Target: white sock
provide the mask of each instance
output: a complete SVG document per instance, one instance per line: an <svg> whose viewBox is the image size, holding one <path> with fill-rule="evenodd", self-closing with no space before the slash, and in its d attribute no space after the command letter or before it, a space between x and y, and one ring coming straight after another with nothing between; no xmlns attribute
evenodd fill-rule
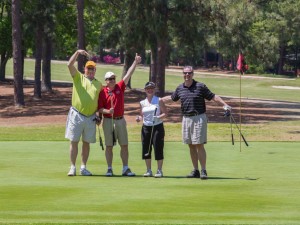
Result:
<svg viewBox="0 0 300 225"><path fill-rule="evenodd" d="M81 169L85 169L86 167L86 165L81 165Z"/></svg>
<svg viewBox="0 0 300 225"><path fill-rule="evenodd" d="M110 166L107 168L112 170L112 167Z"/></svg>
<svg viewBox="0 0 300 225"><path fill-rule="evenodd" d="M123 172L125 172L128 168L128 166L123 166Z"/></svg>
<svg viewBox="0 0 300 225"><path fill-rule="evenodd" d="M72 169L76 169L76 166L75 165L71 165L70 169L71 168Z"/></svg>

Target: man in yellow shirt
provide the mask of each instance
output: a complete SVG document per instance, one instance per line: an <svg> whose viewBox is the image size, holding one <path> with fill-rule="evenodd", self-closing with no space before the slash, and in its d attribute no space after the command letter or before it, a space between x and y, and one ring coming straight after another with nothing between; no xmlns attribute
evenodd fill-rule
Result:
<svg viewBox="0 0 300 225"><path fill-rule="evenodd" d="M73 80L72 103L67 120L65 137L71 141L70 146L70 157L71 165L68 176L76 176L76 160L78 153L78 143L82 137L82 154L80 174L84 176L90 176L93 174L85 168L86 166L89 155L90 147L90 143L96 143L96 121L101 121L96 115L98 104L98 98L99 94L102 89L102 83L95 78L96 67L96 63L92 61L88 61L85 66L84 74L81 74L74 65L79 54L89 56L85 50L77 50L71 57L68 63L68 67Z"/></svg>

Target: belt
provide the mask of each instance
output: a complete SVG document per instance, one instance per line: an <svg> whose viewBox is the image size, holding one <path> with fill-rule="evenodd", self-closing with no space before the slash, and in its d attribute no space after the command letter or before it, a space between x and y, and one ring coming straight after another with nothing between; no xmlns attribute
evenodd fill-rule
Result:
<svg viewBox="0 0 300 225"><path fill-rule="evenodd" d="M90 117L88 116L87 116L81 113L75 108L72 106L72 108L71 106L72 110L76 111L77 113L85 117Z"/></svg>
<svg viewBox="0 0 300 225"><path fill-rule="evenodd" d="M123 119L123 116L118 116L120 117L113 117L114 121L115 120L119 120ZM107 118L111 119L112 117L104 117Z"/></svg>
<svg viewBox="0 0 300 225"><path fill-rule="evenodd" d="M190 117L200 115L199 113L193 113L189 114L184 114L184 117Z"/></svg>

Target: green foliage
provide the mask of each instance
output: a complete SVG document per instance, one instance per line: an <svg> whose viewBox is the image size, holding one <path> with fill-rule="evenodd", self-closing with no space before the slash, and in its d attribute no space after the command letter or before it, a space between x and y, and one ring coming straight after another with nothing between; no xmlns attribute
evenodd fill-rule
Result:
<svg viewBox="0 0 300 225"><path fill-rule="evenodd" d="M1 9L0 14L0 41L0 58L3 54L7 56L6 57L10 58L12 55L12 34L11 30L12 30L11 20L10 10L11 12L10 3L6 1L1 1L3 2L0 2Z"/></svg>

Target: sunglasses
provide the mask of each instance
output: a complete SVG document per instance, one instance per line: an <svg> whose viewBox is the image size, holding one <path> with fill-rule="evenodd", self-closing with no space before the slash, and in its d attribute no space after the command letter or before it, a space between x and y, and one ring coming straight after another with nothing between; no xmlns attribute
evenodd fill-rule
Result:
<svg viewBox="0 0 300 225"><path fill-rule="evenodd" d="M184 76L185 74L189 75L192 75L194 73L192 72L183 72Z"/></svg>
<svg viewBox="0 0 300 225"><path fill-rule="evenodd" d="M88 71L94 71L96 69L94 68L88 68L87 67Z"/></svg>
<svg viewBox="0 0 300 225"><path fill-rule="evenodd" d="M113 81L111 80L115 80L115 78L107 78L106 80Z"/></svg>

